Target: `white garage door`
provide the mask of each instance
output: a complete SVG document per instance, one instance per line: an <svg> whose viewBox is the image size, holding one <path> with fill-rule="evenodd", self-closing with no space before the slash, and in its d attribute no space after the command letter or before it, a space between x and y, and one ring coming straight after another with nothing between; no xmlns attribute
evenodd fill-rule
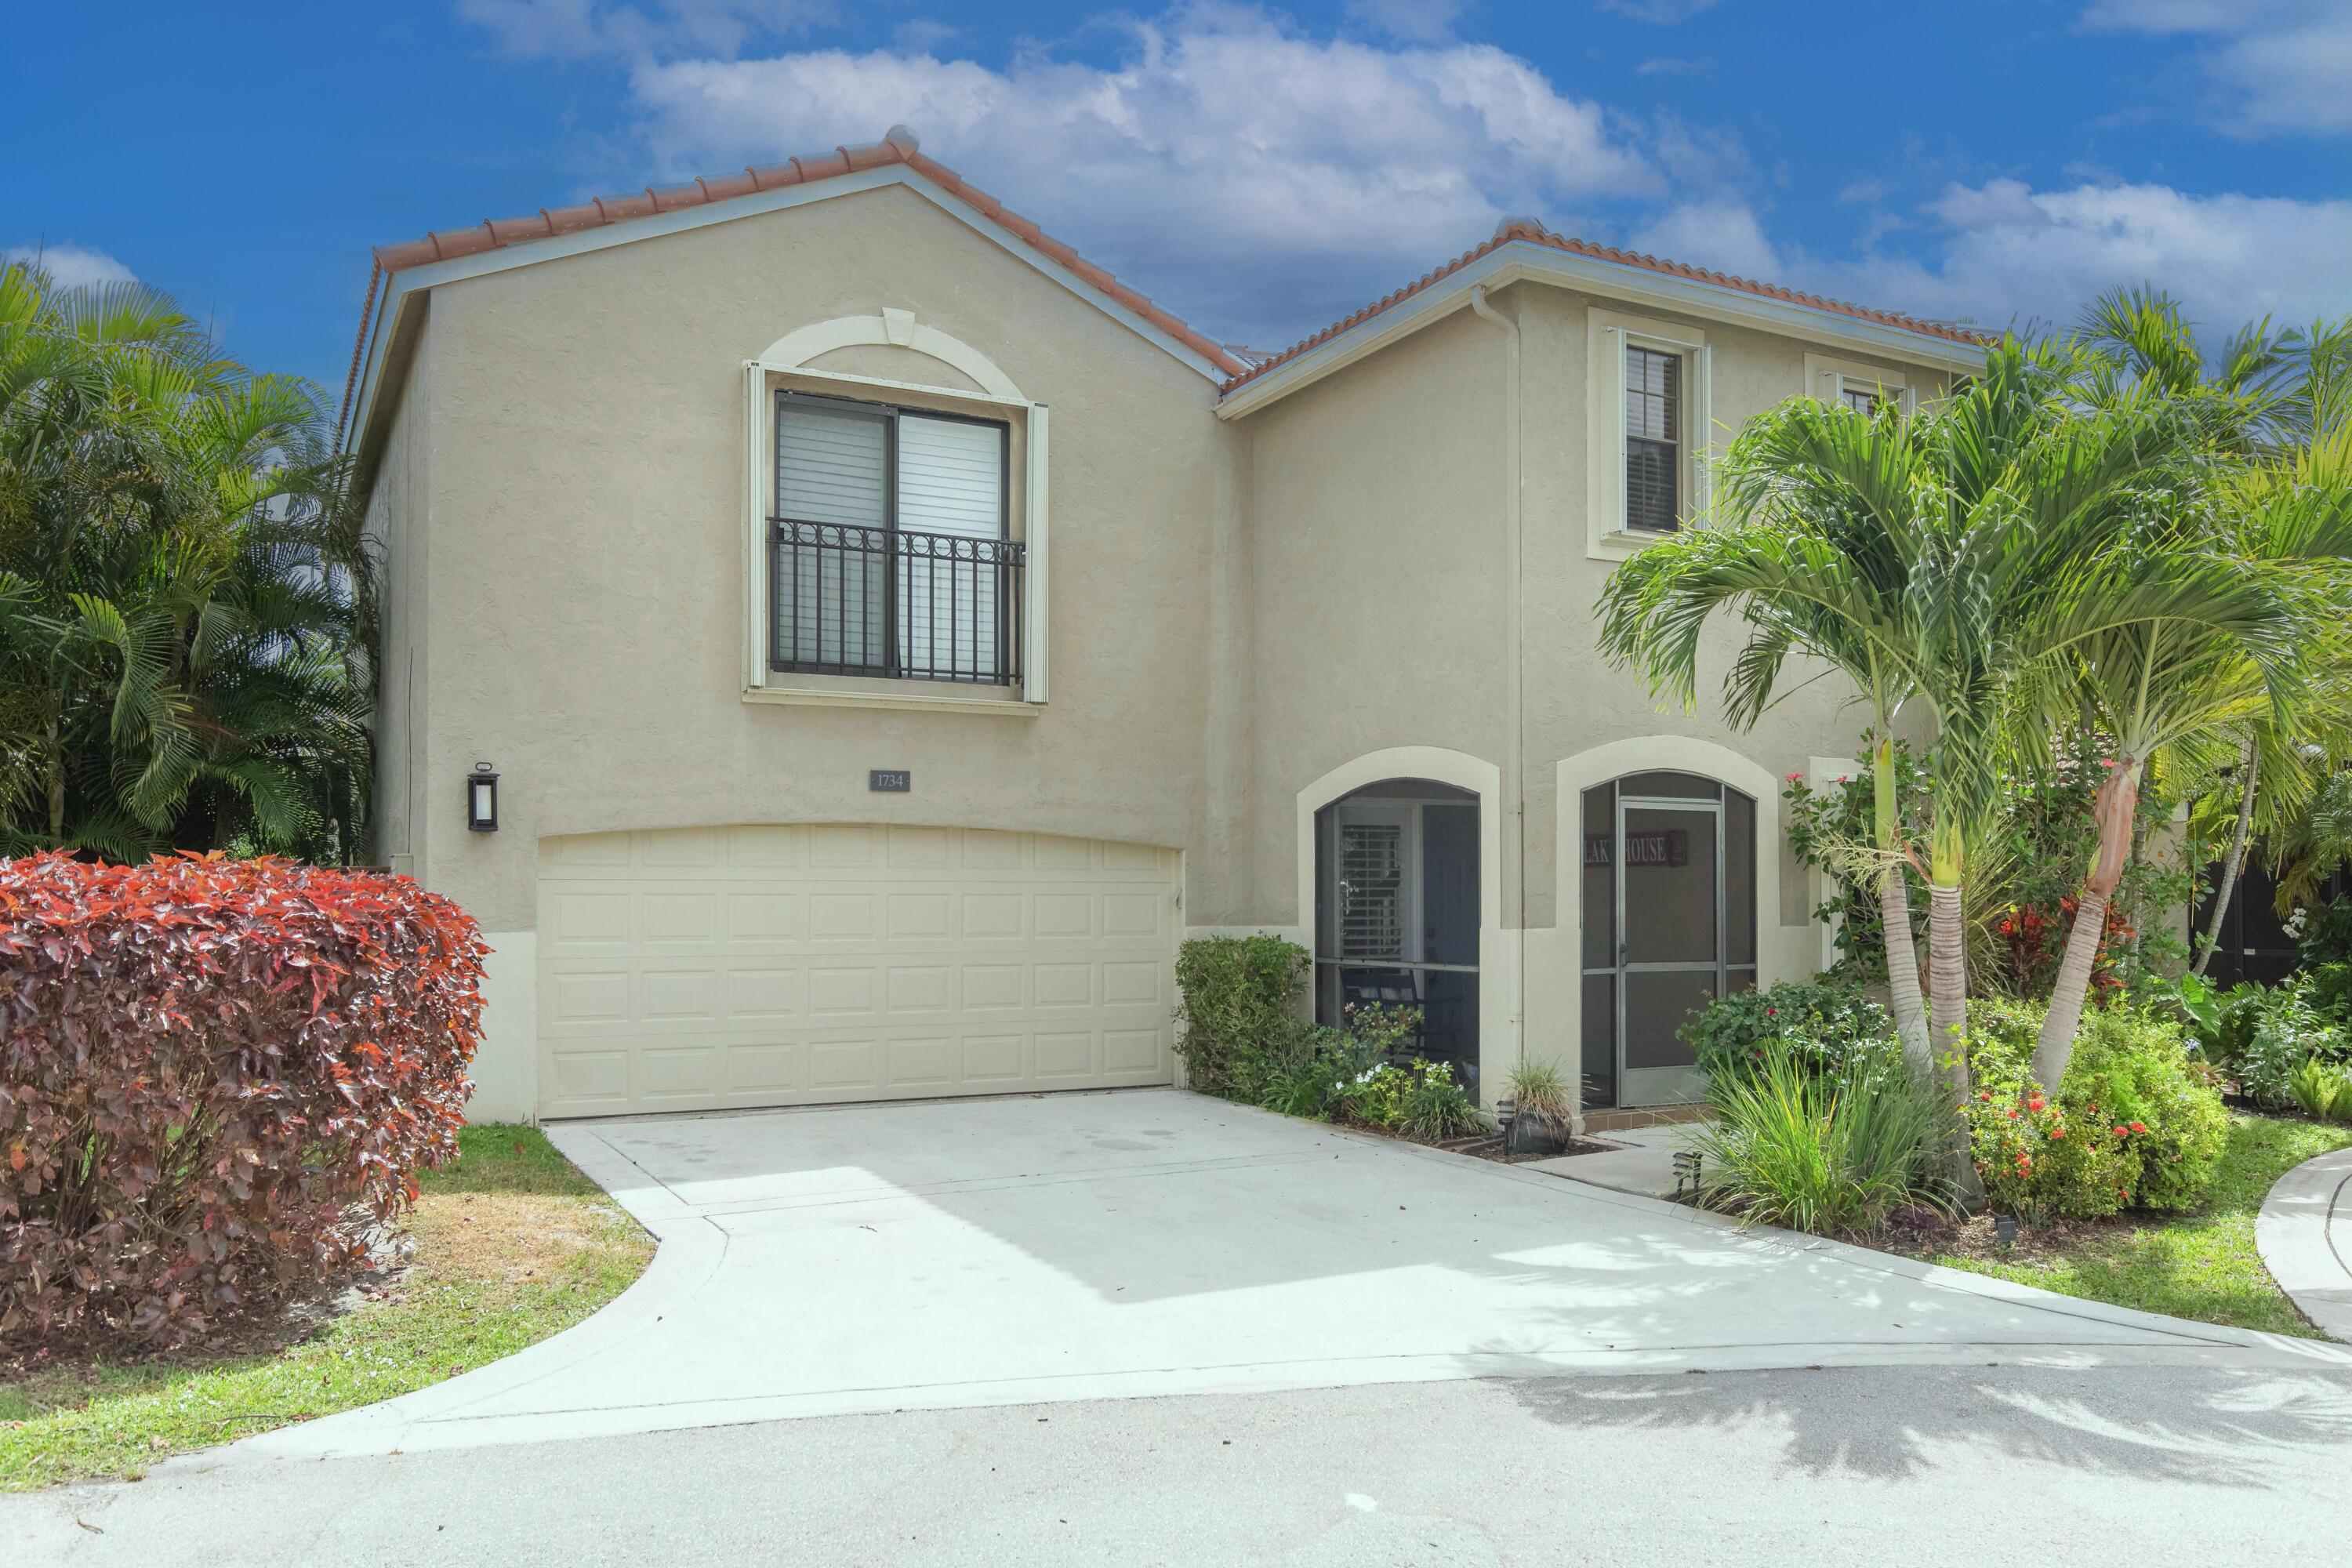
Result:
<svg viewBox="0 0 2352 1568"><path fill-rule="evenodd" d="M1178 855L1171 849L1049 836L889 826L818 825L660 831L553 838L542 842L539 900L541 1112L557 1117L1153 1084L1171 1081Z"/></svg>

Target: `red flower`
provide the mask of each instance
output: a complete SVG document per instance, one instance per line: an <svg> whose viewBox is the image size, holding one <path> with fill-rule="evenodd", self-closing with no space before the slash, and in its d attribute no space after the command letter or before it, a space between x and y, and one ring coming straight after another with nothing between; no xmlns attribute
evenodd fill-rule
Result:
<svg viewBox="0 0 2352 1568"><path fill-rule="evenodd" d="M2007 1118L2011 1120L2020 1120L2021 1112L2015 1109L2011 1109L2006 1113Z"/></svg>
<svg viewBox="0 0 2352 1568"><path fill-rule="evenodd" d="M1990 1102L1993 1098L1992 1094L1989 1091L1980 1091L1979 1095L1980 1100Z"/></svg>
<svg viewBox="0 0 2352 1568"><path fill-rule="evenodd" d="M2126 1137L2130 1134L2131 1129L2122 1124L2117 1124L2112 1130L2114 1135L2119 1139Z"/></svg>
<svg viewBox="0 0 2352 1568"><path fill-rule="evenodd" d="M2035 1111L2039 1111L2044 1109L2045 1103L2043 1097L2035 1094L2028 1102L2029 1109Z"/></svg>
<svg viewBox="0 0 2352 1568"><path fill-rule="evenodd" d="M2049 1140L2055 1141L2063 1139L2065 1131L2063 1125L2052 1127L2048 1134Z"/></svg>
<svg viewBox="0 0 2352 1568"><path fill-rule="evenodd" d="M2144 1134L2148 1131L2143 1121L2135 1121L2129 1124L2131 1131L2137 1134Z"/></svg>

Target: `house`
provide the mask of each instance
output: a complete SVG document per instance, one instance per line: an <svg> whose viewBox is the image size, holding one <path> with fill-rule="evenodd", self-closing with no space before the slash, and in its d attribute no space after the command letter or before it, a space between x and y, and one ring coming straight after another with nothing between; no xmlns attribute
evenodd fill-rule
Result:
<svg viewBox="0 0 2352 1568"><path fill-rule="evenodd" d="M892 132L884 142L382 248L352 369L346 430L384 565L378 844L394 866L463 902L492 943L476 1115L530 1118L1166 1083L1174 1077L1172 957L1187 933L1275 930L1312 945L1321 1015L1377 999L1423 1008L1423 1044L1488 1099L1523 1050L1578 1070L1594 1110L1685 1100L1696 1084L1675 1023L1707 994L1811 972L1824 952L1813 888L1782 847L1780 777L1851 758L1863 716L1825 681L1789 699L1751 734L1662 707L1594 654L1591 606L1613 564L1706 510L1706 453L1749 415L1793 395L1916 403L1981 361L1974 333L1581 243L1515 221L1456 260L1280 354L1240 352L1171 316Z"/></svg>

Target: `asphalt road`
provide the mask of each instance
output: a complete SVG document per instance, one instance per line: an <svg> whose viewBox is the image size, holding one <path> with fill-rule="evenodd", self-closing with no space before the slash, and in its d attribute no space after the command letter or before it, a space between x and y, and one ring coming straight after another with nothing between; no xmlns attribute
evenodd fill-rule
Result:
<svg viewBox="0 0 2352 1568"><path fill-rule="evenodd" d="M701 1563L820 1564L2342 1564L2352 1561L2352 1373L2117 1366L2071 1371L2000 1365L1500 1379L869 1415L349 1459L257 1458L236 1450L167 1464L143 1481L0 1499L0 1564L620 1564Z"/></svg>

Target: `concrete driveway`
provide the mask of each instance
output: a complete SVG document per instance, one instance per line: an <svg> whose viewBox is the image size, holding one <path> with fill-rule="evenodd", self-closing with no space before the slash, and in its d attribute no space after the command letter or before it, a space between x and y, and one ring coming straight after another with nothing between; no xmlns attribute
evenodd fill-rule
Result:
<svg viewBox="0 0 2352 1568"><path fill-rule="evenodd" d="M1170 1394L1250 1393L1502 1375L1883 1365L2352 1367L2347 1348L2200 1325L2084 1302L1777 1232L1744 1232L1713 1217L1526 1168L1505 1167L1244 1109L1185 1092L1157 1090L569 1124L551 1130L556 1143L661 1238L657 1258L640 1284L590 1322L509 1360L394 1402L251 1439L214 1458L354 1455L636 1433L793 1417Z"/></svg>

